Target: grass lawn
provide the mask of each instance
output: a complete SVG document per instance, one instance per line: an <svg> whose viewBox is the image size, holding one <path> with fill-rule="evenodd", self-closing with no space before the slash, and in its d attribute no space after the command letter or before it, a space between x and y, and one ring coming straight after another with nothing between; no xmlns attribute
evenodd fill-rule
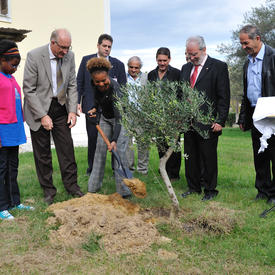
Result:
<svg viewBox="0 0 275 275"><path fill-rule="evenodd" d="M153 244L150 249L138 255L109 255L103 250L94 250L90 252L84 249L82 245L77 248L53 248L49 241L49 232L51 228L46 224L46 220L51 214L45 211L47 206L43 201L43 195L37 179L32 153L20 154L20 165L18 178L22 202L34 205L37 209L32 212L22 212L12 210L16 220L9 222L0 220L0 274L156 274L275 274L275 211L270 213L266 218L260 218L259 214L265 209L271 207L264 201L254 201L256 190L254 186L254 172L250 133L241 133L238 129L226 128L219 140L218 154L219 164L218 189L220 192L215 201L223 209L233 210L237 223L229 233L219 234L210 231L190 232L172 222L160 223L156 225L160 234L171 239L171 243L163 244ZM152 147L150 153L150 164L148 176L134 175L146 182L148 195L145 199L131 198L132 202L139 204L143 208L153 208L166 209L172 206L165 186L158 173L158 158L156 148ZM187 189L184 173L184 163L182 163L180 180L172 183L184 214L180 218L180 224L187 224L203 214L212 202L202 202L199 195L191 196L185 199L180 198L181 193ZM86 148L79 147L75 149L78 168L78 182L83 192L87 192L87 186L88 178L85 174L87 166L86 156L87 152ZM71 198L65 191L61 181L56 155L53 149L54 169L54 183L58 190L55 202L67 200ZM115 183L113 178L109 160L108 160L101 194L110 194L115 192ZM176 254L178 257L164 259L159 257L157 252L161 249Z"/></svg>

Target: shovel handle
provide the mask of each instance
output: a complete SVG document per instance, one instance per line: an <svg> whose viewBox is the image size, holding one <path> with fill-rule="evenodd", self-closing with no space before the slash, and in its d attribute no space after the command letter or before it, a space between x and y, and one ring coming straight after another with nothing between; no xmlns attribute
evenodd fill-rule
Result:
<svg viewBox="0 0 275 275"><path fill-rule="evenodd" d="M110 142L109 140L99 125L97 123L96 127L98 131L102 137L104 141L108 147L110 146ZM113 155L121 167L121 162L118 154L113 150L111 151L113 154Z"/></svg>
<svg viewBox="0 0 275 275"><path fill-rule="evenodd" d="M96 127L98 131L102 137L104 141L109 148L110 145L110 141L109 140L102 130L99 125L96 125Z"/></svg>

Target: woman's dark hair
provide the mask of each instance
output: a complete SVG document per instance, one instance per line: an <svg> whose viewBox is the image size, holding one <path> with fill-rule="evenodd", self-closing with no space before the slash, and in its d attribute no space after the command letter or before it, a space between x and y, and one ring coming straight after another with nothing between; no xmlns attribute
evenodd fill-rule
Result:
<svg viewBox="0 0 275 275"><path fill-rule="evenodd" d="M96 73L103 72L103 71L108 73L111 68L112 67L110 62L105 58L99 57L101 58L95 58L97 57L89 59L86 66L89 72L92 74L96 72Z"/></svg>
<svg viewBox="0 0 275 275"><path fill-rule="evenodd" d="M162 47L158 49L156 55L156 59L158 56L159 55L164 55L168 56L169 60L171 58L170 55L170 50L169 49L165 47Z"/></svg>
<svg viewBox="0 0 275 275"><path fill-rule="evenodd" d="M0 57L5 59L7 61L14 59L12 58L16 58L20 60L21 60L21 57L18 50L17 44L13 41L5 39L1 40L0 41Z"/></svg>

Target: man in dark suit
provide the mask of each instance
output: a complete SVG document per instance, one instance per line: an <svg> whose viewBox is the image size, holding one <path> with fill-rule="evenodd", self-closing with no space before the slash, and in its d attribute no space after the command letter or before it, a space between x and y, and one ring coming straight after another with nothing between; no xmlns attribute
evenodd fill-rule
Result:
<svg viewBox="0 0 275 275"><path fill-rule="evenodd" d="M97 130L95 125L86 113L89 111L89 106L93 105L94 101L94 96L91 84L91 78L90 74L86 68L87 61L94 57L102 57L107 58L112 65L112 67L109 73L110 77L117 81L121 85L125 85L127 81L126 76L125 68L123 63L119 60L110 56L113 40L111 36L107 34L103 34L99 36L97 45L98 51L96 54L88 55L83 57L78 71L77 78L78 102L78 109L85 114L86 118L86 127L88 138L88 163L87 174L90 174L92 170L95 151L96 147L97 137Z"/></svg>
<svg viewBox="0 0 275 275"><path fill-rule="evenodd" d="M239 36L242 47L248 55L248 59L244 65L243 71L243 76L244 94L238 123L242 131L251 129L251 133L254 158L254 163L256 174L255 186L258 191L255 200L266 199L268 203L275 204L275 137L273 134L267 141L269 146L263 151L265 152L258 153L260 146L260 137L263 135L257 130L253 124L252 117L257 101L259 97L266 97L275 96L275 49L265 44L261 41L261 37L258 27L251 25L245 25L240 31ZM270 162L272 163L272 169L273 179L271 179Z"/></svg>
<svg viewBox="0 0 275 275"><path fill-rule="evenodd" d="M166 47L162 47L157 50L156 59L158 66L153 70L149 72L148 77L148 81L179 81L180 77L180 71L177 69L169 65L171 58L170 50ZM181 164L181 152L173 152L169 158L166 164L166 170L169 177L171 181L179 180L180 176L179 176ZM159 158L162 158L169 147L164 138L162 143L157 144L158 151L159 155Z"/></svg>
<svg viewBox="0 0 275 275"><path fill-rule="evenodd" d="M28 53L25 65L23 86L24 96L24 112L26 121L30 128L33 151L38 178L41 186L44 192L44 199L46 203L52 204L57 191L53 184L52 175L53 171L52 166L52 159L50 141L50 132L52 135L55 145L64 186L68 193L78 197L84 196L77 183L77 167L75 159L73 143L71 135L71 128L76 124L77 98L74 55L71 50L71 34L65 29L58 29L52 32L49 44L43 46L33 50Z"/></svg>
<svg viewBox="0 0 275 275"><path fill-rule="evenodd" d="M194 89L199 91L204 94L209 102L213 104L213 113L214 121L212 125L202 127L202 130L207 130L209 134L208 138L204 138L193 129L184 134L184 152L189 156L185 161L185 173L188 186L188 190L181 196L186 197L194 193L200 194L202 190L200 179L201 175L201 165L203 165L204 171L203 175L204 181L204 195L202 199L204 201L213 199L219 192L216 190L218 169L217 160L217 151L218 137L222 132L222 128L225 124L229 109L230 101L230 90L228 69L226 63L210 57L206 52L206 46L203 37L199 36L189 37L186 43L186 54L190 62L182 66L181 75L181 80L189 83Z"/></svg>

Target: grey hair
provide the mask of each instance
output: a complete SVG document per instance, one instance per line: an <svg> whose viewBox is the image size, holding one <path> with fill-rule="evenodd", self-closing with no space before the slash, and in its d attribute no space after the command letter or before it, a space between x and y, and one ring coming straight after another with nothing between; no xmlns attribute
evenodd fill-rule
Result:
<svg viewBox="0 0 275 275"><path fill-rule="evenodd" d="M258 36L261 37L261 35L260 31L256 26L248 24L248 25L243 26L240 30L239 33L244 33L248 35L249 39L254 39Z"/></svg>
<svg viewBox="0 0 275 275"><path fill-rule="evenodd" d="M198 44L200 50L204 50L202 49L206 48L206 45L203 37L201 36L191 36L193 37L189 37L186 42L186 48L189 44L190 43L194 43Z"/></svg>
<svg viewBox="0 0 275 275"><path fill-rule="evenodd" d="M71 40L71 36L70 32L66 29L56 29L51 33L50 40L51 41L58 41L60 37L60 33L62 33L69 37Z"/></svg>
<svg viewBox="0 0 275 275"><path fill-rule="evenodd" d="M140 66L141 69L143 65L143 64L141 60L138 56L134 56L130 58L129 59L127 64L129 67L129 63L134 62L132 61L136 61L139 62Z"/></svg>

